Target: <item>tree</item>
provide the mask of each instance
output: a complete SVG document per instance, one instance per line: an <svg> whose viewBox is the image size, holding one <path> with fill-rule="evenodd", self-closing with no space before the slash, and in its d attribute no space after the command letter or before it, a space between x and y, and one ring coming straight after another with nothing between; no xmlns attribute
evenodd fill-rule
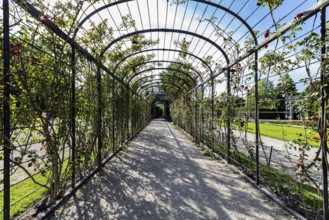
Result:
<svg viewBox="0 0 329 220"><path fill-rule="evenodd" d="M263 79L258 82L259 106L259 108L268 108L268 109L272 108L273 104L274 101L275 103L275 88L273 82L267 79Z"/></svg>
<svg viewBox="0 0 329 220"><path fill-rule="evenodd" d="M290 76L289 74L283 74L282 76L281 74L277 85L275 89L275 96L278 101L276 103L276 108L279 109L284 109L286 104L285 103L285 99L293 99L294 96L298 95L298 91L297 91L295 82L293 80Z"/></svg>
<svg viewBox="0 0 329 220"><path fill-rule="evenodd" d="M319 98L320 88L320 81L316 81L312 84L308 85L303 93L301 94L303 98L301 100L301 105L299 105L299 111L304 112L306 112L306 117L311 118L315 118L317 117L321 107Z"/></svg>

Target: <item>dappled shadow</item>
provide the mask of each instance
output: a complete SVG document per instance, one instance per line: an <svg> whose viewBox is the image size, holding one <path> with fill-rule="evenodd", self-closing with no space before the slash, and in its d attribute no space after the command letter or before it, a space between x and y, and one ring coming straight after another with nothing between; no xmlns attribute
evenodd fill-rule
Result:
<svg viewBox="0 0 329 220"><path fill-rule="evenodd" d="M259 192L227 168L225 164L205 156L200 153L187 138L175 129L170 123L158 119L153 121L130 145L128 149L120 156L108 164L105 168L62 207L56 211L56 215L52 219L58 218L63 219L281 219L290 218L280 208L270 202Z"/></svg>

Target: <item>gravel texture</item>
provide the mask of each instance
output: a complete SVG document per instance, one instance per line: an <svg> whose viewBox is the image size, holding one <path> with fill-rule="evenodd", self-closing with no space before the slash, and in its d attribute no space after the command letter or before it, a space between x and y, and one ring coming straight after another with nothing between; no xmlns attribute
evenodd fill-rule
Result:
<svg viewBox="0 0 329 220"><path fill-rule="evenodd" d="M201 151L180 131L171 124L162 120L153 120L129 145L120 155L108 163L103 170L93 178L72 197L67 203L57 210L50 219L173 219L222 219L255 219L294 219L240 176L229 169L224 161L219 161L203 155Z"/></svg>

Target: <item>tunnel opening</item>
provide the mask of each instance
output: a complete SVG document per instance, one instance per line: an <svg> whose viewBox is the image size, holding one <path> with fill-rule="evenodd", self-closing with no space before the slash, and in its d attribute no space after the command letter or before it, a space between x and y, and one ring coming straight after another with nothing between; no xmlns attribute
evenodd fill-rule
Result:
<svg viewBox="0 0 329 220"><path fill-rule="evenodd" d="M160 104L155 105L155 118L165 118L164 112L164 108L165 108L163 104L162 103L158 103Z"/></svg>
<svg viewBox="0 0 329 220"><path fill-rule="evenodd" d="M151 119L158 119L162 118L168 121L171 121L170 109L170 105L169 101L163 100L155 100L152 105L151 108Z"/></svg>

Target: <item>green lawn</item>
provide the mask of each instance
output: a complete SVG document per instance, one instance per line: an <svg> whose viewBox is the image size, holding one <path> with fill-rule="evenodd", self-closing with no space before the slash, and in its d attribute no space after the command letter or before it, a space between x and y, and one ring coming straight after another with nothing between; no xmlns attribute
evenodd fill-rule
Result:
<svg viewBox="0 0 329 220"><path fill-rule="evenodd" d="M41 188L30 179L26 179L28 180L23 181L12 187L11 188L11 196L10 200L12 205L13 204L20 199L25 195L29 195L28 196L15 204L11 207L10 212L11 217L12 217L24 211L33 205L43 197L46 191L46 189L45 188ZM47 182L47 177L43 177L40 173L35 176L36 181L41 183L44 184ZM0 195L1 200L0 201L0 206L2 210L3 208L3 192L1 192ZM1 212L0 215L0 219L3 219L3 212Z"/></svg>
<svg viewBox="0 0 329 220"><path fill-rule="evenodd" d="M291 141L296 140L307 140L309 144L314 145L312 146L318 147L320 146L319 135L319 134L311 129L305 129L301 127L293 126L291 126L284 124L285 125L266 123L261 123L259 124L260 128L260 133L261 135L281 140ZM248 132L253 133L255 133L255 123L253 122L248 122Z"/></svg>
<svg viewBox="0 0 329 220"><path fill-rule="evenodd" d="M47 191L47 189L39 186L40 185L36 184L29 178L15 185L10 188L10 204L13 204L10 209L10 213L11 217L16 216L22 213L42 199ZM42 184L46 184L48 180L50 173L48 170L43 177L40 173L35 175L34 178L38 183ZM62 168L62 173L67 168L68 164L68 160L64 160ZM3 191L0 194L0 206L3 210ZM0 213L0 219L4 218L3 217L3 212ZM22 197L26 197L20 201L16 203L16 201L20 200Z"/></svg>

